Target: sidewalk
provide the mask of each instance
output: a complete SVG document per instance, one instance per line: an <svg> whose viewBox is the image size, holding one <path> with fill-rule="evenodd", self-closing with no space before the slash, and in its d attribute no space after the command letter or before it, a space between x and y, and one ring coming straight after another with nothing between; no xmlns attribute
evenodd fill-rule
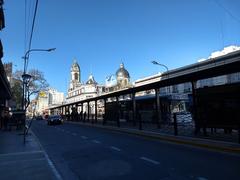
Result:
<svg viewBox="0 0 240 180"><path fill-rule="evenodd" d="M0 179L3 180L49 180L62 179L56 175L53 165L51 163L48 157L44 151L41 147L36 138L30 131L29 134L26 138L26 144L23 143L23 135L18 135L23 132L14 130L10 131L4 131L0 130Z"/></svg>
<svg viewBox="0 0 240 180"><path fill-rule="evenodd" d="M164 133L162 133L145 129L146 130L139 130L136 128L119 127L107 125L94 124L85 122L85 123L81 122L77 122L65 121L67 123L76 124L95 127L121 132L140 136L147 138L155 139L172 143L175 143L184 145L188 145L207 149L222 152L226 152L231 153L240 154L240 144L236 143L222 141L206 139L198 137L194 137L180 136L181 135L176 136Z"/></svg>

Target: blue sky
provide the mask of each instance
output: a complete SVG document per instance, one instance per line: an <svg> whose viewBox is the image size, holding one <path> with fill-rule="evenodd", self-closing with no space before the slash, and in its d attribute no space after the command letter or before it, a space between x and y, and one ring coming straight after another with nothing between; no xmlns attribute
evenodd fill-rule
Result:
<svg viewBox="0 0 240 180"><path fill-rule="evenodd" d="M70 76L70 68L74 58L76 58L81 68L81 80L85 82L91 72L99 83L104 83L106 76L114 74L119 67L120 62L124 62L126 69L129 71L132 81L146 76L165 71L164 67L157 66L150 63L151 60L156 60L172 69L197 62L198 59L207 58L211 52L223 49L224 46L235 45L240 45L240 0L235 0L133 0L39 0L39 4L32 45L32 48L47 48L56 47L56 51L50 53L42 52L32 52L28 69L35 68L41 70L44 74L51 87L55 88L66 93ZM0 33L4 48L4 56L3 61L8 62L12 61L14 64L14 69L23 69L23 57L25 50L25 10L24 1L16 0L6 0L4 6L5 12L6 28ZM27 17L32 18L34 0L26 0L28 7L32 7L30 12L27 10ZM29 33L30 22L27 27Z"/></svg>

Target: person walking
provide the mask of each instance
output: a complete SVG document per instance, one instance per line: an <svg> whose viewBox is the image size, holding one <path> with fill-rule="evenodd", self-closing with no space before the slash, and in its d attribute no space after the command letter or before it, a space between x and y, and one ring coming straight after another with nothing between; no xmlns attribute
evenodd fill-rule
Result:
<svg viewBox="0 0 240 180"><path fill-rule="evenodd" d="M3 129L3 121L5 112L4 108L2 108L0 107L1 108L0 111L0 129Z"/></svg>
<svg viewBox="0 0 240 180"><path fill-rule="evenodd" d="M7 131L8 129L8 125L10 117L9 111L7 107L4 112L3 123L4 130Z"/></svg>
<svg viewBox="0 0 240 180"><path fill-rule="evenodd" d="M87 116L86 110L83 115L83 122L87 121L86 120L86 114Z"/></svg>

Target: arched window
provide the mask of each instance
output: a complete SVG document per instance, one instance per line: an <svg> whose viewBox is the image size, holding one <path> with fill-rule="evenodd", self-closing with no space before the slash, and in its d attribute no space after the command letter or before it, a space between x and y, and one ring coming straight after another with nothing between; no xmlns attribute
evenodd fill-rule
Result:
<svg viewBox="0 0 240 180"><path fill-rule="evenodd" d="M74 80L78 80L78 73L75 73L74 76Z"/></svg>

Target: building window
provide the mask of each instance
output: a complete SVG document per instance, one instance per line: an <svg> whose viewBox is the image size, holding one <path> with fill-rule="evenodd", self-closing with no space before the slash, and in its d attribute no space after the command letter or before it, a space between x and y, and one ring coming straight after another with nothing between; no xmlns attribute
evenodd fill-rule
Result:
<svg viewBox="0 0 240 180"><path fill-rule="evenodd" d="M77 80L78 80L78 73L75 73L74 75L74 79Z"/></svg>
<svg viewBox="0 0 240 180"><path fill-rule="evenodd" d="M172 91L173 93L177 93L178 91L178 85L173 85L172 87Z"/></svg>

